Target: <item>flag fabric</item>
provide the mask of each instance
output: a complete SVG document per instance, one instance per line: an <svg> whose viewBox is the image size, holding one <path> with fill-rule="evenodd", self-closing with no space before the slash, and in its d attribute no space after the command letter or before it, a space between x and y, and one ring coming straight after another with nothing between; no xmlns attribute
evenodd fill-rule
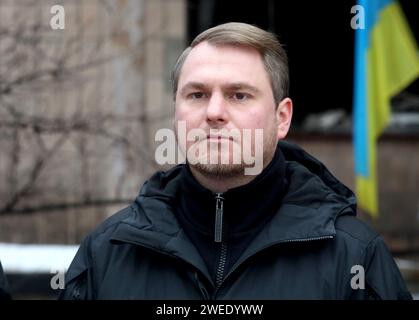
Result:
<svg viewBox="0 0 419 320"><path fill-rule="evenodd" d="M394 0L361 0L357 2L364 9L365 19L364 29L355 29L354 102L354 109L353 113L354 129L355 181L358 206L375 218L378 214L378 188L376 163L377 157L376 140L390 121L390 98L402 90L419 75L419 55L414 38L399 3Z"/></svg>

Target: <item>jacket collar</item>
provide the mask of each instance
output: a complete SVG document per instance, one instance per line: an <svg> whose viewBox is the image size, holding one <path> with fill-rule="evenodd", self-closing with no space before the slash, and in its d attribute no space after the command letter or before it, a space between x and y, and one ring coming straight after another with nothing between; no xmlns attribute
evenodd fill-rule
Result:
<svg viewBox="0 0 419 320"><path fill-rule="evenodd" d="M258 225L262 226L268 221L279 208L286 187L285 170L285 160L280 149L281 148L277 148L272 160L264 169L260 174L255 177L252 181L244 185L230 189L220 195L223 200L223 221L229 225L228 229L230 234L241 233L247 232L253 229ZM184 226L186 222L188 226L203 233L214 236L214 232L216 205L216 194L204 187L195 179L188 166L184 165L182 169L179 187L180 187L175 213L181 225Z"/></svg>
<svg viewBox="0 0 419 320"><path fill-rule="evenodd" d="M288 187L279 209L270 221L251 243L231 270L248 258L263 249L276 244L286 242L313 241L319 239L334 237L336 233L334 225L335 220L339 215L356 211L355 197L351 191L337 180L321 163L296 146L285 142L280 142L279 146L284 154L286 162L286 176L289 182ZM173 213L173 207L179 187L182 164L166 172L158 172L149 181L145 183L138 197L132 205L134 214L120 223L111 236L111 241L136 244L184 260L198 268L212 282L206 266L194 245L190 242Z"/></svg>

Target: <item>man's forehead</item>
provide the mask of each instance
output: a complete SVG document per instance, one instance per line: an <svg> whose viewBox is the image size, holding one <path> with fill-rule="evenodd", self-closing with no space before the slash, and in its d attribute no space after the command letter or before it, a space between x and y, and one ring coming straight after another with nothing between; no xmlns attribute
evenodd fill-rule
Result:
<svg viewBox="0 0 419 320"><path fill-rule="evenodd" d="M240 46L227 44L217 45L206 42L202 42L192 49L185 61L180 73L179 85L183 87L187 83L192 82L197 83L199 82L206 83L205 76L214 79L218 77L222 78L226 85L237 86L246 84L255 86L258 78L262 77L268 79L269 77L267 73L261 57L257 50L249 46ZM230 73L234 71L234 75Z"/></svg>
<svg viewBox="0 0 419 320"><path fill-rule="evenodd" d="M219 55L223 53L229 53L238 55L239 54L254 58L255 59L259 58L261 62L263 60L259 51L249 45L228 43L214 43L207 41L203 41L192 48L190 52L185 61L186 63L188 59L191 60L190 58L199 58L203 56L207 53L211 57L217 58L210 54L217 52Z"/></svg>

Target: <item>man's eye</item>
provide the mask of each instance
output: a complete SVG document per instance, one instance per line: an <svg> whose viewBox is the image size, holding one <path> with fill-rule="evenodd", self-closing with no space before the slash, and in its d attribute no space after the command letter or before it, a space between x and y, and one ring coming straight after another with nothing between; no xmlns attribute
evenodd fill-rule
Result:
<svg viewBox="0 0 419 320"><path fill-rule="evenodd" d="M205 97L205 94L202 92L192 92L194 93L190 93L189 96L188 94L189 98L194 99L201 99Z"/></svg>
<svg viewBox="0 0 419 320"><path fill-rule="evenodd" d="M245 93L239 92L235 92L232 96L233 99L239 101L243 101L248 99L249 97L249 95Z"/></svg>

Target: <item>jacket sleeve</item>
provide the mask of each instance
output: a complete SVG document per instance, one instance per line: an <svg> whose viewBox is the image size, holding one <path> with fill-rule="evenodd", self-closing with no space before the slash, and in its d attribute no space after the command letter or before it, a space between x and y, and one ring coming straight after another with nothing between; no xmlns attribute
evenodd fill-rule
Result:
<svg viewBox="0 0 419 320"><path fill-rule="evenodd" d="M89 242L89 238L86 238L80 246L65 276L65 288L61 290L58 299L63 300L89 300L94 299L93 274L93 268L92 257Z"/></svg>
<svg viewBox="0 0 419 320"><path fill-rule="evenodd" d="M364 299L402 300L411 300L412 297L406 286L403 278L389 250L381 237L377 236L370 242L365 251L365 258L364 262L365 272L365 290L362 290L364 295Z"/></svg>
<svg viewBox="0 0 419 320"><path fill-rule="evenodd" d="M6 277L4 274L2 266L0 261L0 300L7 300L11 299L11 297L8 291L8 286Z"/></svg>

